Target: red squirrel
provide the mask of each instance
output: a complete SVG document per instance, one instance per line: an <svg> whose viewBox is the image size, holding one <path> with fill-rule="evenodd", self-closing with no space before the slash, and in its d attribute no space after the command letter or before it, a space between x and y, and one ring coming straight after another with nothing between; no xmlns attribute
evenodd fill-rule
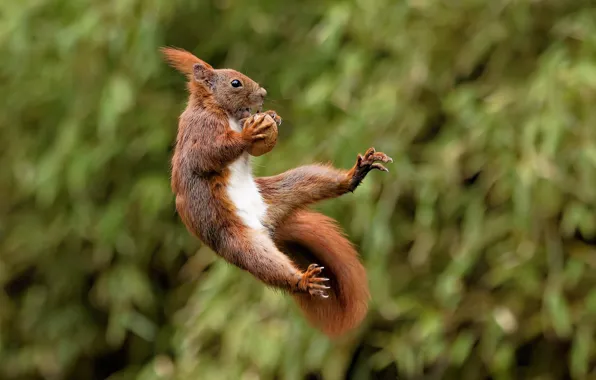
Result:
<svg viewBox="0 0 596 380"><path fill-rule="evenodd" d="M275 111L260 112L267 92L255 81L232 69L215 69L189 52L176 48L162 48L161 52L169 64L187 76L189 97L186 109L180 116L175 149L172 159L171 187L176 198L176 210L188 230L228 262L250 273L265 284L292 294L309 323L330 337L337 337L359 326L366 315L370 296L365 270L355 249L333 219L305 208L310 204L354 191L372 169L388 171L381 163L393 162L390 157L370 147L363 156L358 154L356 164L349 170L336 169L328 165L306 165L269 177L253 178L249 152L254 145L266 139L270 130L281 124L281 119Z"/></svg>

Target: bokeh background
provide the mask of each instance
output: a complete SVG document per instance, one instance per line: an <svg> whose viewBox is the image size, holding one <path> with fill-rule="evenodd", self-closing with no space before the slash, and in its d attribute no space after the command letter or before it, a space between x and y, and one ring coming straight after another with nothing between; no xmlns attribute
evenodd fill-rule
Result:
<svg viewBox="0 0 596 380"><path fill-rule="evenodd" d="M142 379L567 379L595 378L596 272L596 7L589 0L473 0L219 1L176 0L4 0L0 7L0 379ZM371 311L363 327L343 340L332 342L306 325L291 299L264 287L252 277L228 265L190 236L176 215L169 183L169 168L178 117L186 103L185 79L162 61L157 48L166 44L186 48L215 66L236 68L263 84L270 93L266 106L284 116L279 143L273 152L255 160L255 174L268 175L314 161L329 161L347 169L370 145L393 156L389 174L373 172L355 193L317 207L338 220L361 252L369 274L372 294Z"/></svg>

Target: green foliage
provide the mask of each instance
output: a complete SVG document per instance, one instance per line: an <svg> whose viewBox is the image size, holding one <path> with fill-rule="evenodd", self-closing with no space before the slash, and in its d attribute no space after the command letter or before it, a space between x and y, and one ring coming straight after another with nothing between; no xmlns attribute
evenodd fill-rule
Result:
<svg viewBox="0 0 596 380"><path fill-rule="evenodd" d="M591 109L596 100L596 9L591 1L424 0L395 2L388 0L319 2L147 0L96 2L77 0L20 0L0 3L0 141L0 377L11 379L268 379L300 379L312 373L331 379L385 376L411 379L423 373L451 379L508 378L545 379L594 377L596 230L596 113ZM325 203L319 208L338 219L359 247L368 270L373 297L371 313L362 329L348 339L332 343L305 324L290 299L265 288L250 276L225 264L188 234L175 213L169 182L169 162L179 114L186 100L183 77L162 62L157 49L164 44L187 48L217 67L233 67L256 79L270 91L269 106L284 117L276 150L255 160L255 172L262 176L314 161L332 161L339 167L351 167L357 154L372 145L395 158L388 175L372 174L355 194Z"/></svg>

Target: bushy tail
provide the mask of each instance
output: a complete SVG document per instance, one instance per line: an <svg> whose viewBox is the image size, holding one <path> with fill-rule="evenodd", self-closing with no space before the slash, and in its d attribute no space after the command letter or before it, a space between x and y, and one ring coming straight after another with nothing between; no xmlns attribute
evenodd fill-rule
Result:
<svg viewBox="0 0 596 380"><path fill-rule="evenodd" d="M330 278L329 284L331 288L327 299L313 297L308 294L299 294L293 296L309 322L330 337L336 337L345 333L359 325L367 314L368 306L368 301L370 297L366 272L353 245L346 238L341 230L334 220L319 213L307 210L299 210L285 220L283 224L276 229L275 239L281 250L293 259L304 270L311 262L324 266L323 276Z"/></svg>
<svg viewBox="0 0 596 380"><path fill-rule="evenodd" d="M212 66L195 56L191 53L185 50L179 48L169 47L162 47L160 50L164 57L167 62L173 67L187 76L191 80L193 73L193 67L196 63L200 63L204 65L208 68L212 69Z"/></svg>

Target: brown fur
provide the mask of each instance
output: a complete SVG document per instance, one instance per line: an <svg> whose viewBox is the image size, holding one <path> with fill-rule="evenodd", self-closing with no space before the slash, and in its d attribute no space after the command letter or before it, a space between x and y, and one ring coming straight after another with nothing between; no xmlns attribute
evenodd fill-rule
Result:
<svg viewBox="0 0 596 380"><path fill-rule="evenodd" d="M310 322L329 336L338 336L357 326L366 314L369 295L366 274L355 250L331 219L301 208L315 202L336 197L356 189L371 169L387 170L375 161L390 162L389 157L370 148L364 156L359 155L355 166L349 171L336 169L330 166L316 165L303 166L278 175L255 180L261 194L268 206L267 214L262 222L268 229L258 230L246 227L240 218L226 192L230 174L229 165L264 137L267 130L282 121L273 111L266 111L267 117L255 118L248 117L247 112L250 108L261 107L266 91L245 75L229 69L216 70L190 53L179 49L165 48L161 50L171 65L188 76L190 96L188 105L180 118L175 151L172 160L172 188L176 196L176 208L187 229L229 262L247 271L266 284L292 293ZM244 120L242 132L232 130L228 121L230 117ZM230 84L233 79L241 80L242 86L234 89ZM325 269L309 264L313 260L324 265ZM322 285L328 280L332 288ZM329 279L317 276L323 272Z"/></svg>

